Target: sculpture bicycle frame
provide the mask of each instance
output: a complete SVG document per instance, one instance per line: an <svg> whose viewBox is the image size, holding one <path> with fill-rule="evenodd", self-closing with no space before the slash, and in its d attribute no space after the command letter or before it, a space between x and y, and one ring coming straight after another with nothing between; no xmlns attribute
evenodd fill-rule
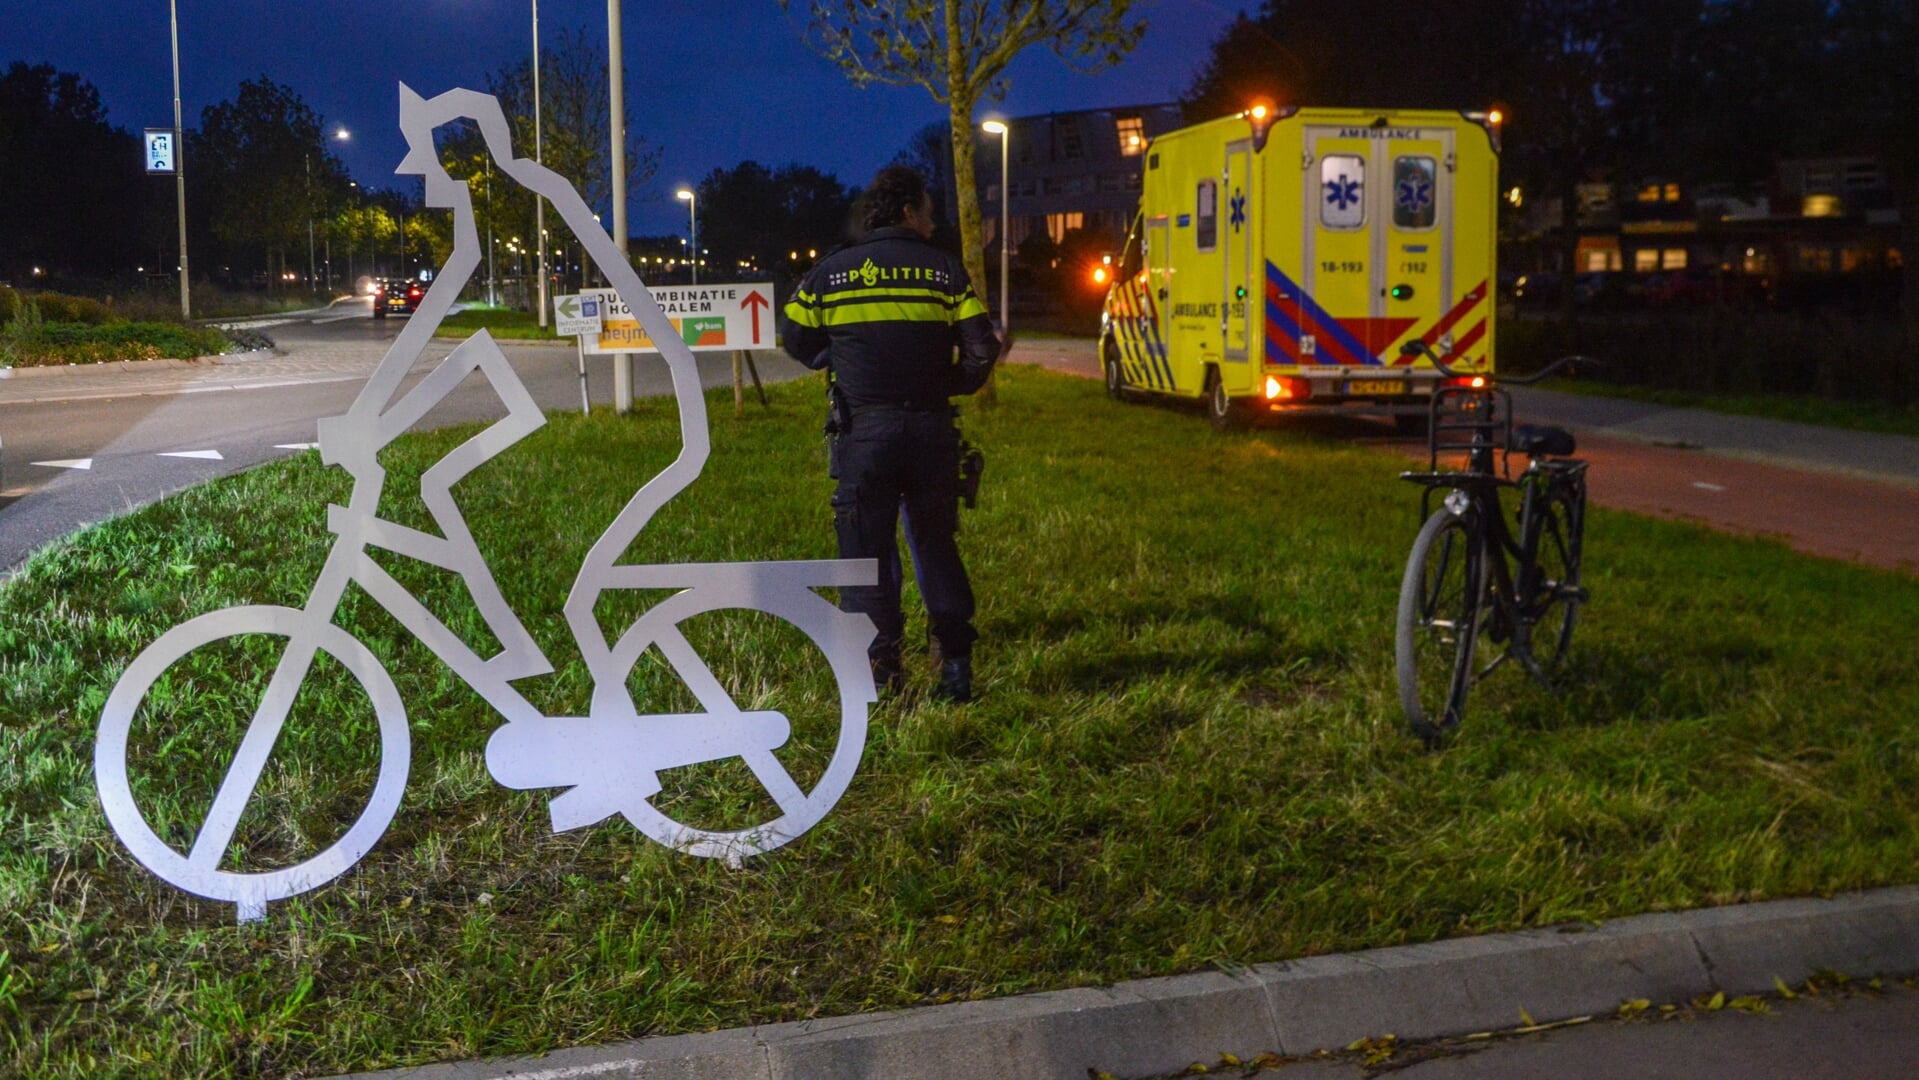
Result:
<svg viewBox="0 0 1919 1080"><path fill-rule="evenodd" d="M397 813L410 760L410 736L400 693L371 651L331 621L349 583L357 583L507 719L488 741L486 762L496 781L513 788L568 788L548 804L555 832L590 825L617 813L660 844L700 856L737 860L781 846L819 822L850 784L864 746L868 709L876 697L865 654L875 630L866 616L843 613L814 589L876 583L875 560L620 565L616 561L659 509L700 475L710 451L705 404L693 355L577 193L558 174L511 154L509 130L496 98L457 89L426 100L402 84L399 119L410 151L397 171L425 177L426 203L454 212L454 249L420 306L346 413L320 422L321 459L354 477L349 503L328 506L327 526L337 537L304 607L240 606L200 615L169 630L135 657L108 697L95 750L96 783L108 821L136 859L158 876L191 893L236 904L241 922L264 918L265 904L311 890L344 873L369 852ZM549 673L553 667L508 606L450 492L458 481L544 424L545 419L489 334L478 332L397 401L400 384L479 263L480 250L469 189L449 175L435 153L433 130L462 117L476 122L499 169L553 204L657 345L669 368L680 417L683 450L668 467L637 491L589 551L563 608L593 682L586 717L545 717L512 686L513 680ZM380 768L365 810L332 846L294 866L254 873L219 868L301 687L321 651L333 657L359 682L371 701L381 740ZM155 834L136 804L126 764L130 732L141 702L164 672L196 648L238 635L282 636L289 640L191 849L183 855ZM802 789L772 752L789 739L789 720L777 711L742 711L678 626L693 616L725 608L767 612L803 631L826 656L839 692L840 726L831 759L810 792ZM443 535L435 536L376 517L386 475L376 456L476 370L490 382L508 413L422 474L421 496ZM681 824L652 805L660 769L740 757L779 807L780 816L748 830L717 831ZM460 573L502 652L483 659L375 562L368 548L384 549ZM700 703L701 713L640 714L626 688L626 675L649 647L658 649ZM610 642L593 614L601 594L610 589L677 589Z"/></svg>

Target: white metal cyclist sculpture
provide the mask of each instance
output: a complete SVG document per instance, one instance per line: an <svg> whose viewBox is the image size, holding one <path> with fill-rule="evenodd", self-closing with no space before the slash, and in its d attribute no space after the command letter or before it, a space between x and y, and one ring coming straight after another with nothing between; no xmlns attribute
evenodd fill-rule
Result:
<svg viewBox="0 0 1919 1080"><path fill-rule="evenodd" d="M98 790L108 821L134 856L153 873L185 891L236 904L241 922L264 918L266 904L327 884L363 858L393 820L407 779L410 751L409 725L396 686L367 647L331 621L349 583L357 583L506 719L487 742L486 761L495 780L513 789L566 788L549 802L554 831L580 828L619 813L654 841L691 854L736 860L784 845L817 824L847 789L862 754L874 688L865 654L875 630L864 616L843 613L814 589L875 583L874 560L627 565L616 562L657 511L699 476L711 451L705 405L693 355L577 193L556 173L511 154L509 130L496 98L456 89L427 100L400 86L400 123L410 151L397 171L425 176L426 203L454 213L454 249L419 308L346 413L320 423L321 460L345 468L354 480L347 506L329 506L327 524L336 539L304 607L240 606L201 615L171 629L138 654L105 703L95 754ZM505 600L449 491L459 480L546 422L490 335L477 333L396 401L403 379L478 264L481 253L468 186L448 175L434 149L434 129L463 117L476 123L498 168L554 205L659 348L671 374L683 436L680 456L632 497L587 555L563 608L594 685L586 717L544 717L511 683L554 670ZM302 684L320 652L328 654L356 679L371 701L382 743L378 773L364 811L330 847L296 865L260 872L222 869L227 850ZM162 673L196 648L241 635L284 636L286 645L190 850L183 853L159 838L136 805L128 773L129 734L141 703ZM839 731L824 773L805 791L773 753L789 740L789 719L780 711L743 711L678 627L690 617L726 608L767 612L801 630L826 655L839 695ZM476 370L490 381L508 415L458 447L421 476L422 499L444 535L436 536L376 517L385 476L376 455ZM662 769L741 758L780 810L778 816L752 828L720 832L681 823L652 805ZM374 561L372 547L458 572L502 651L483 659ZM625 678L648 648L658 649L700 704L700 712L651 716L636 708ZM620 589L676 590L610 641L593 614L602 592Z"/></svg>

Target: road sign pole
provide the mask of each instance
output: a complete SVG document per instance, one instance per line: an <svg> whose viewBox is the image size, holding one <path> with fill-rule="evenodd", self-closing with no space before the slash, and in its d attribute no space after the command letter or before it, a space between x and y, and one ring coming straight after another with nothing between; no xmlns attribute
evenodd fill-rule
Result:
<svg viewBox="0 0 1919 1080"><path fill-rule="evenodd" d="M743 390L744 382L742 357L743 353L737 350L732 353L732 378L735 401L735 417L744 417L744 399Z"/></svg>
<svg viewBox="0 0 1919 1080"><path fill-rule="evenodd" d="M588 394L588 380L583 341L582 337L576 336L576 353L582 399L582 412L584 416L590 413L590 402Z"/></svg>

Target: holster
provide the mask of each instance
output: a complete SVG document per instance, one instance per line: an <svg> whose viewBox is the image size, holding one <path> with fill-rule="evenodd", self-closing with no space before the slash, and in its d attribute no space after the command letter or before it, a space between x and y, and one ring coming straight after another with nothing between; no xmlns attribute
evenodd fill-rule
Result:
<svg viewBox="0 0 1919 1080"><path fill-rule="evenodd" d="M852 413L847 401L836 385L829 383L827 416L823 429L827 447L829 479L838 479L840 475L843 442L852 425Z"/></svg>
<svg viewBox="0 0 1919 1080"><path fill-rule="evenodd" d="M969 509L975 508L984 466L984 454L976 445L962 439L960 448L959 469L959 491L964 506Z"/></svg>

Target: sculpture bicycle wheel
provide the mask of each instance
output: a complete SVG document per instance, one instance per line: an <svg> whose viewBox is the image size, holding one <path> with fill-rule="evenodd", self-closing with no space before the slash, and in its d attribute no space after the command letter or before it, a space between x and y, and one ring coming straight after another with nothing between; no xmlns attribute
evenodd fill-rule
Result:
<svg viewBox="0 0 1919 1080"><path fill-rule="evenodd" d="M862 616L848 615L811 590L800 589L753 597L751 604L720 592L690 588L660 603L629 628L612 651L614 666L629 672L649 648L656 647L709 713L740 709L680 628L685 624L709 613L739 610L762 613L793 627L828 659L838 721L829 758L809 788L803 787L771 752L758 747L742 758L781 812L769 820L744 828L708 828L678 820L649 801L628 801L621 811L631 824L662 845L694 855L735 860L781 847L817 824L847 790L865 747L868 707L877 699L865 649L872 635L871 623Z"/></svg>
<svg viewBox="0 0 1919 1080"><path fill-rule="evenodd" d="M159 877L190 893L237 904L241 922L264 917L265 904L307 891L338 877L365 856L393 819L406 784L410 759L410 738L402 702L393 681L368 649L345 631L291 607L255 605L235 607L202 615L176 626L143 650L126 669L105 704L95 750L95 769L102 806L112 827L138 861ZM127 767L128 745L135 717L157 680L196 648L248 634L287 637L290 650L309 640L311 651L295 661L296 670L278 671L256 711L190 852L184 854L158 836L137 805ZM380 735L380 765L367 805L336 842L295 865L259 872L220 870L228 844L298 694L319 651L341 664L370 700Z"/></svg>

